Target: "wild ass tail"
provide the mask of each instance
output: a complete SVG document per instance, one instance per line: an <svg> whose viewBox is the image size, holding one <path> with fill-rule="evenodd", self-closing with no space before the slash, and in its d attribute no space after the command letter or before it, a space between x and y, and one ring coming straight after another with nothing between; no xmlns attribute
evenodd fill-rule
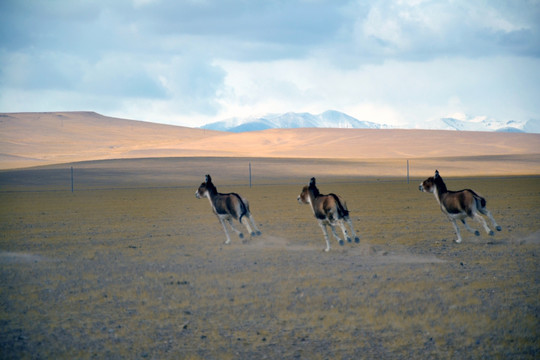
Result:
<svg viewBox="0 0 540 360"><path fill-rule="evenodd" d="M486 198L484 198L476 193L472 190L468 189L472 194L476 202L477 208L481 209L485 208L487 203L485 199Z"/></svg>
<svg viewBox="0 0 540 360"><path fill-rule="evenodd" d="M239 201L240 207L241 212L238 220L241 222L242 217L248 213L248 210L246 205L240 195L236 193L233 193L231 194L237 197Z"/></svg>
<svg viewBox="0 0 540 360"><path fill-rule="evenodd" d="M332 196L336 202L337 206L338 214L341 218L347 217L349 215L349 211L343 206L339 198L336 194L331 193L330 196Z"/></svg>

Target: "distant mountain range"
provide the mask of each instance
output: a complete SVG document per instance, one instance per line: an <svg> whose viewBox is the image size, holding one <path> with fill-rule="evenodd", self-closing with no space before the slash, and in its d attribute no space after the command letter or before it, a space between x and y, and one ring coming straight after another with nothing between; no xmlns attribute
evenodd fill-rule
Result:
<svg viewBox="0 0 540 360"><path fill-rule="evenodd" d="M453 118L442 118L432 124L433 129L442 130L474 131L485 131L508 132L540 133L540 121L530 120L524 123L512 120L508 121L499 121L491 119L469 120L461 120Z"/></svg>
<svg viewBox="0 0 540 360"><path fill-rule="evenodd" d="M256 131L277 128L285 129L288 128L350 128L373 129L390 128L390 126L367 121L361 121L344 113L338 111L330 110L317 115L309 113L300 113L290 112L282 114L270 114L263 117L239 118L232 118L202 126L203 129L236 132Z"/></svg>
<svg viewBox="0 0 540 360"><path fill-rule="evenodd" d="M367 121L361 121L342 112L333 110L329 110L319 114L289 112L282 114L269 114L262 117L232 118L204 125L200 128L206 129L232 132L237 133L278 128L284 129L291 128L342 128L365 129L386 129L393 128L393 126ZM534 133L540 133L540 120L530 120L524 123L516 121L499 121L485 118L468 120L462 120L448 117L450 118L442 118L427 125L427 129L446 130L471 131L523 132Z"/></svg>

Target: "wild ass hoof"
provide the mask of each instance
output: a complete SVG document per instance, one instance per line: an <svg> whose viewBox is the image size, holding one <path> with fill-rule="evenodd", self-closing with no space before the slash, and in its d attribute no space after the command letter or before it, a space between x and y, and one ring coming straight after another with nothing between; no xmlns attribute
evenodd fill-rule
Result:
<svg viewBox="0 0 540 360"><path fill-rule="evenodd" d="M360 241L359 237L355 237L355 243L360 243Z"/></svg>
<svg viewBox="0 0 540 360"><path fill-rule="evenodd" d="M480 232L477 230L476 229L475 234L476 236L480 236Z"/></svg>
<svg viewBox="0 0 540 360"><path fill-rule="evenodd" d="M490 236L494 236L494 233L491 229L489 233Z"/></svg>
<svg viewBox="0 0 540 360"><path fill-rule="evenodd" d="M330 248L328 247L322 250L325 252L329 252L330 250Z"/></svg>
<svg viewBox="0 0 540 360"><path fill-rule="evenodd" d="M459 244L460 243L462 242L462 239L458 239L454 240L454 241Z"/></svg>
<svg viewBox="0 0 540 360"><path fill-rule="evenodd" d="M501 226L497 226L496 229L497 231L501 231L502 230Z"/></svg>
<svg viewBox="0 0 540 360"><path fill-rule="evenodd" d="M244 237L243 233L240 233L239 236L240 239L243 239Z"/></svg>
<svg viewBox="0 0 540 360"><path fill-rule="evenodd" d="M352 242L352 239L349 237L347 237L347 242L350 243Z"/></svg>
<svg viewBox="0 0 540 360"><path fill-rule="evenodd" d="M256 231L255 235L258 236L260 236L262 234L261 231Z"/></svg>
<svg viewBox="0 0 540 360"><path fill-rule="evenodd" d="M344 241L340 239L339 241L338 241L340 246L343 246L344 245Z"/></svg>

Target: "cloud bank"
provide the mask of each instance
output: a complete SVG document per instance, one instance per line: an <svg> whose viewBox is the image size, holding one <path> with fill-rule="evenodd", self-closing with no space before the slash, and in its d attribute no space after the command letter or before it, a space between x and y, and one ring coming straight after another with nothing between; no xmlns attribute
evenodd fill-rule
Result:
<svg viewBox="0 0 540 360"><path fill-rule="evenodd" d="M540 118L540 1L346 1L304 0L284 1L199 0L167 1L163 0L67 1L6 0L0 3L3 20L0 24L0 112L90 110L113 116L191 126L196 126L230 117L252 116L290 111L319 113L329 109L342 111L359 119L405 127L424 127L432 120L453 115L524 121Z"/></svg>

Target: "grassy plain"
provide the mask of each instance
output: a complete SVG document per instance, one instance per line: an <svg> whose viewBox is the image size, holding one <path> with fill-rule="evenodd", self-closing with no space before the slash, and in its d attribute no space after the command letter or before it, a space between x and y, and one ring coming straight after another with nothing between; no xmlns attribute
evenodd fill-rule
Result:
<svg viewBox="0 0 540 360"><path fill-rule="evenodd" d="M52 171L26 186L33 191L24 191L9 181L21 173L2 173L0 200L0 358L187 358L191 359L290 358L306 359L409 358L513 358L532 359L540 357L540 270L538 262L540 238L540 177L446 178L449 189L474 188L488 199L488 207L504 229L492 238L483 233L478 237L463 231L463 244L455 244L453 230L431 195L418 192L419 177L408 183L401 178L325 177L328 163L312 168L322 193L335 192L346 198L354 225L361 238L360 244L346 244L342 248L333 241L330 253L323 253L324 239L309 208L298 204L296 198L305 180L282 171L266 182L262 178L250 189L243 178L232 177L233 170L219 172L217 168L201 169L200 177L177 177L163 169L164 182L157 182L160 172L135 176L127 171L124 178L141 180L109 187L95 185L111 174L89 171L74 193L55 185L52 190L40 187ZM207 169L221 192L237 191L247 197L263 235L243 241L234 237L231 245L223 245L224 235L206 200L197 200L193 194Z"/></svg>

